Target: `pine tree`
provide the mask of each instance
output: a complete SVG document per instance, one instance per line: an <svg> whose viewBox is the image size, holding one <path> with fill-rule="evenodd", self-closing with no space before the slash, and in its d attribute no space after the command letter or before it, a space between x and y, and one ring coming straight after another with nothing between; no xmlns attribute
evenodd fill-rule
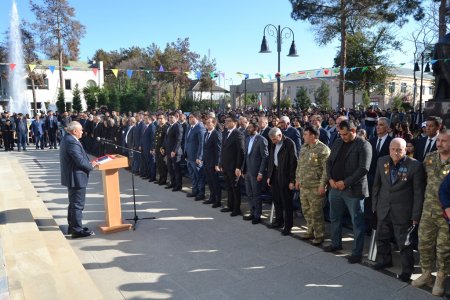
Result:
<svg viewBox="0 0 450 300"><path fill-rule="evenodd" d="M81 94L78 84L76 84L73 90L73 94L72 107L73 110L78 112L82 111Z"/></svg>
<svg viewBox="0 0 450 300"><path fill-rule="evenodd" d="M329 109L330 107L329 94L330 96L330 89L328 85L324 82L322 82L321 86L317 89L314 95L316 104L318 105L320 109L325 110Z"/></svg>
<svg viewBox="0 0 450 300"><path fill-rule="evenodd" d="M58 95L57 101L56 104L58 112L62 113L65 112L66 108L65 101L64 91L60 89Z"/></svg>
<svg viewBox="0 0 450 300"><path fill-rule="evenodd" d="M297 104L300 108L302 110L306 110L310 108L311 106L311 102L309 97L307 93L307 89L303 87L300 87L296 94Z"/></svg>

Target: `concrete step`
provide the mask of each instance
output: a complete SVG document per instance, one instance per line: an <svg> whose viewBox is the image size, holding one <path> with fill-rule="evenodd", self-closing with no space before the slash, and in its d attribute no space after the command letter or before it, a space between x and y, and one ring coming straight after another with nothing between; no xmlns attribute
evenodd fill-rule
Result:
<svg viewBox="0 0 450 300"><path fill-rule="evenodd" d="M0 158L1 169L0 174L0 224L0 243L1 243L10 299L103 299L102 295L84 268L79 259L64 236L61 232L28 178L27 174L23 170L17 160L3 154Z"/></svg>

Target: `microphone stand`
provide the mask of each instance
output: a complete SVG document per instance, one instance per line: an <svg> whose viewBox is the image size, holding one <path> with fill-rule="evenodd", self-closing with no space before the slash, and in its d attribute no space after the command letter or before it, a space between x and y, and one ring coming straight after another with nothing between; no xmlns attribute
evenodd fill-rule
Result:
<svg viewBox="0 0 450 300"><path fill-rule="evenodd" d="M155 217L147 217L141 218L137 215L136 200L135 193L134 174L132 168L134 160L134 153L141 153L141 151L136 150L129 148L117 145L112 141L102 138L98 138L100 142L101 142L115 146L117 148L124 149L130 152L131 152L130 159L131 157L131 171L132 185L133 199L134 217L132 218L127 218L126 220L134 221L134 223L132 227L134 232L136 230L137 222L140 220L152 220L157 218Z"/></svg>

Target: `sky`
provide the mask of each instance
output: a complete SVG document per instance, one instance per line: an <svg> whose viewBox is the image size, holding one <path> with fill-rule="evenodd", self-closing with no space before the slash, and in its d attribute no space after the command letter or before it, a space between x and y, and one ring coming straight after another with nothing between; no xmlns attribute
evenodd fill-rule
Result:
<svg viewBox="0 0 450 300"><path fill-rule="evenodd" d="M208 0L125 0L69 0L70 5L75 8L77 20L86 27L86 34L80 43L80 61L87 61L99 48L108 51L135 46L146 47L153 43L164 49L166 44L186 37L190 39L191 50L216 60L217 70L224 73L224 77L220 77L220 86L228 88L229 84L239 84L242 79L236 72L248 73L252 79L258 77L257 73L274 76L277 70L276 38L266 35L272 53L266 54L259 53L264 27L268 24L292 28L299 57L287 57L292 39L283 40L281 52L281 73L285 74L305 70L331 67L339 45L337 40L327 46L317 46L311 26L307 21L294 21L290 16L292 8L289 0L228 0L224 1ZM13 0L0 0L0 34L8 29L11 10ZM404 45L405 54L399 52L391 53L391 62L395 64L406 63L405 67L413 64L411 45ZM16 0L20 18L33 22L34 18L29 6L29 0ZM414 29L410 26L399 31L399 35L406 35Z"/></svg>

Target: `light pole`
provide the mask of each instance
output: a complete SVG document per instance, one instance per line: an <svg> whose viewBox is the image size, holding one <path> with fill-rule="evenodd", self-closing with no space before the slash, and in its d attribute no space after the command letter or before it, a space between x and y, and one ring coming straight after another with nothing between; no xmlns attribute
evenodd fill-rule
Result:
<svg viewBox="0 0 450 300"><path fill-rule="evenodd" d="M281 28L279 24L277 28L274 24L268 24L264 27L263 34L263 38L260 49L259 53L268 53L272 52L269 49L265 34L267 33L271 36L276 37L277 47L278 67L276 75L277 81L277 116L280 117L280 55L281 49L282 39L286 38L287 39L292 36L292 42L287 56L292 57L298 57L294 39L294 33L292 29L288 27Z"/></svg>
<svg viewBox="0 0 450 300"><path fill-rule="evenodd" d="M423 86L423 82L424 64L424 52L422 52L421 55L421 65L420 72L421 70L420 85L419 104L419 117L421 113L422 115L422 104ZM419 71L419 67L418 62L415 62L414 71L414 72ZM425 68L425 72L430 72L430 67L428 62Z"/></svg>

